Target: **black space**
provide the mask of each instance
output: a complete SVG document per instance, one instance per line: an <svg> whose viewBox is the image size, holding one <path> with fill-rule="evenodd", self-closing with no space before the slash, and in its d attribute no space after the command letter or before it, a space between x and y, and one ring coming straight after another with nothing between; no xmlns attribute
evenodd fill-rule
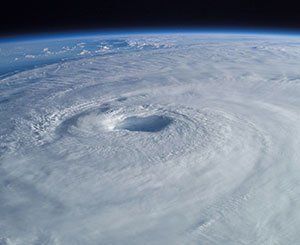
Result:
<svg viewBox="0 0 300 245"><path fill-rule="evenodd" d="M239 28L272 28L291 29L296 31L300 30L300 8L298 2L283 1L279 2L258 0L201 0L195 1L187 0L177 1L157 0L145 1L141 0L137 1L116 0L80 1L49 0L43 1L24 1L6 0L7 4L1 11L0 20L0 35L4 36L11 35L43 32L72 31L94 29L119 28L141 28L145 27L154 28L163 28L172 27L176 28L195 27L205 27L224 28L228 27Z"/></svg>

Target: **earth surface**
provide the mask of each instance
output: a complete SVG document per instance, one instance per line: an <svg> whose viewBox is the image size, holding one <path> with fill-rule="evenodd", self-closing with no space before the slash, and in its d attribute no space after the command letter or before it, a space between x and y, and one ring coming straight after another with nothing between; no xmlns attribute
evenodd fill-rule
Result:
<svg viewBox="0 0 300 245"><path fill-rule="evenodd" d="M8 41L2 39L0 48L0 244L232 244L300 244L300 37L285 35L212 33L150 34L123 34L55 37Z"/></svg>

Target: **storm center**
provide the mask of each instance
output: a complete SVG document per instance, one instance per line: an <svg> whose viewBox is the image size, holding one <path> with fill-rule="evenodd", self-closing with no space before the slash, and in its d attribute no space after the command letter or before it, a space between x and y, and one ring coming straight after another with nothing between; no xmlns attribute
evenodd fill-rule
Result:
<svg viewBox="0 0 300 245"><path fill-rule="evenodd" d="M125 119L116 126L117 129L125 129L131 131L152 132L157 132L162 130L169 125L172 121L172 119L168 117L164 116L155 115L151 115L151 116L142 117L134 116L125 118Z"/></svg>

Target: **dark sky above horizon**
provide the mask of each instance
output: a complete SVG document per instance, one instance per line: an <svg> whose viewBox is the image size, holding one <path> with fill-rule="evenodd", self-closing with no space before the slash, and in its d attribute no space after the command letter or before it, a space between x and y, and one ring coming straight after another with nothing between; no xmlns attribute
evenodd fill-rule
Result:
<svg viewBox="0 0 300 245"><path fill-rule="evenodd" d="M0 17L0 36L53 31L67 31L98 28L130 28L153 27L157 28L162 27L217 27L256 28L286 28L300 31L300 6L296 2L284 1L278 2L274 1L252 0L230 0L226 1L210 0L197 0L170 1L164 0L138 1L134 0L128 1L124 0L72 1L61 0L33 1L19 1L12 0L7 2L7 6L3 8Z"/></svg>

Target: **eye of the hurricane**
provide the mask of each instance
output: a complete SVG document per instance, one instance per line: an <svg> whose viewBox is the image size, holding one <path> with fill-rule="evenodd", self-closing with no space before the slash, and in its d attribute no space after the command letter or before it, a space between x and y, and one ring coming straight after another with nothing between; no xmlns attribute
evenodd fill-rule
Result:
<svg viewBox="0 0 300 245"><path fill-rule="evenodd" d="M125 129L131 131L152 132L157 132L162 130L168 126L172 121L172 119L168 117L164 116L155 115L151 115L151 116L142 117L134 116L125 118L124 120L117 124L115 128L118 129Z"/></svg>

